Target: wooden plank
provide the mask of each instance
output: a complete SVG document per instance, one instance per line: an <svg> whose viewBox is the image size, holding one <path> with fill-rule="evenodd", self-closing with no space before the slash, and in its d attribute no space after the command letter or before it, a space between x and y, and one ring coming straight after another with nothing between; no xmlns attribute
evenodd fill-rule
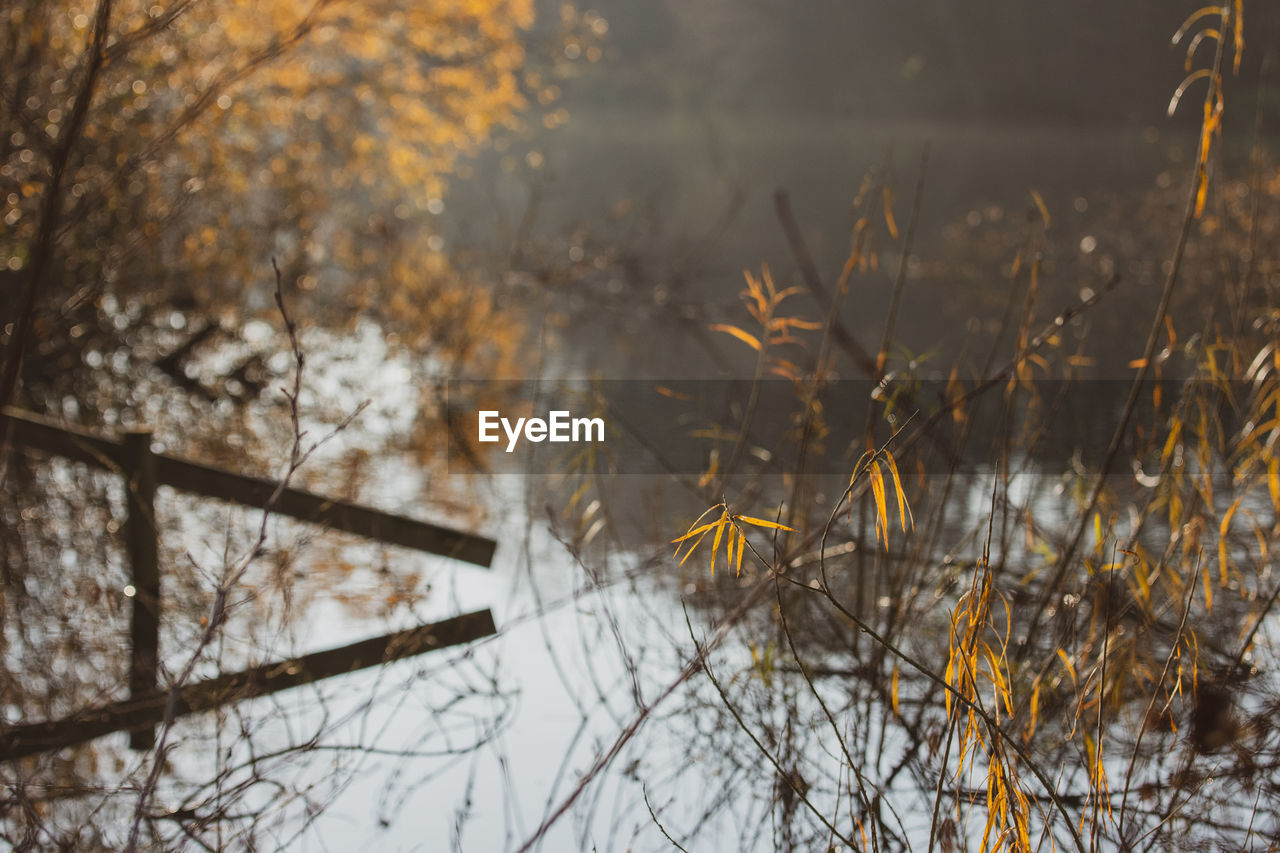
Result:
<svg viewBox="0 0 1280 853"><path fill-rule="evenodd" d="M345 501L326 498L303 490L288 488L280 496L273 511L300 520L424 552L442 555L483 567L490 567L497 543L492 539L384 512ZM157 483L204 496L258 508L263 507L279 485L273 481L242 475L165 454L155 454ZM122 468L122 444L77 430L59 426L20 410L4 409L4 415L14 424L14 442L105 469Z"/></svg>
<svg viewBox="0 0 1280 853"><path fill-rule="evenodd" d="M12 408L5 408L0 413L0 419L12 425L14 443L66 458L105 470L119 470L122 466L122 448L120 442L103 438L81 430L54 424L31 413Z"/></svg>
<svg viewBox="0 0 1280 853"><path fill-rule="evenodd" d="M158 684L159 635L161 591L158 552L158 535L154 505L156 486L155 457L151 450L152 434L151 430L135 430L125 434L122 444L126 490L127 518L124 533L132 590L126 590L132 597L131 620L130 695L136 697L155 691ZM130 744L133 749L146 750L154 746L154 729L149 725L132 730Z"/></svg>
<svg viewBox="0 0 1280 853"><path fill-rule="evenodd" d="M437 554L485 567L491 564L496 545L494 540L386 513L345 501L327 498L298 489L288 488L282 492L274 506L274 512L308 522L429 553ZM279 485L272 481L240 475L170 456L157 455L157 479L162 484L203 496L258 507L263 507Z"/></svg>
<svg viewBox="0 0 1280 853"><path fill-rule="evenodd" d="M60 720L0 728L0 762L74 746L114 732L162 724L172 697L175 717L212 709L228 703L259 697L302 685L483 638L497 633L490 610L485 609L438 622L226 675L189 685L176 692L154 690L130 699L85 710Z"/></svg>

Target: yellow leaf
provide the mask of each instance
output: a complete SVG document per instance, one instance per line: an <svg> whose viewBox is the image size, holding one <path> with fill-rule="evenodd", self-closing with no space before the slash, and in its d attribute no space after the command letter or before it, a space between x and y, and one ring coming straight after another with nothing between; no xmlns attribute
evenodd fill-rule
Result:
<svg viewBox="0 0 1280 853"><path fill-rule="evenodd" d="M674 399L689 402L694 400L694 396L681 392L679 392L665 386L659 385L653 389L659 394Z"/></svg>
<svg viewBox="0 0 1280 853"><path fill-rule="evenodd" d="M958 424L963 424L966 420L966 416L963 403L964 392L963 387L958 377L958 366L953 365L947 384L946 392L952 413L953 420Z"/></svg>
<svg viewBox="0 0 1280 853"><path fill-rule="evenodd" d="M990 646L983 646L988 659L988 663L991 680L997 696L996 710L998 715L999 706L1002 700L1010 715L1012 712L1011 697L999 662Z"/></svg>
<svg viewBox="0 0 1280 853"><path fill-rule="evenodd" d="M694 536L698 537L691 545L679 565L683 565L696 549L707 532L714 524L699 525L703 518L717 509L722 508L719 504L705 510L693 523L687 533L671 542L677 545L676 554L677 556L681 547L678 543L685 541Z"/></svg>
<svg viewBox="0 0 1280 853"><path fill-rule="evenodd" d="M902 531L905 533L907 529L907 519L911 513L909 505L906 500L904 491L901 484L899 473L894 457L886 451L885 455L893 481L895 493L896 493ZM914 525L913 515L911 520L912 528Z"/></svg>
<svg viewBox="0 0 1280 853"><path fill-rule="evenodd" d="M1232 503L1222 518L1219 533L1219 554L1220 580L1223 587L1227 587L1228 579L1227 536L1232 518L1243 500L1243 494Z"/></svg>
<svg viewBox="0 0 1280 853"><path fill-rule="evenodd" d="M1243 0L1233 0L1233 38L1234 46L1233 73L1238 74L1240 70L1240 66L1245 45L1243 31Z"/></svg>
<svg viewBox="0 0 1280 853"><path fill-rule="evenodd" d="M758 280L748 271L744 271L744 276L747 283L747 291L744 298L749 297L754 301L754 310L753 312L758 318L766 312L768 304L768 300ZM766 282L772 281L766 276ZM753 307L749 303L748 308Z"/></svg>
<svg viewBox="0 0 1280 853"><path fill-rule="evenodd" d="M586 492L590 485L589 480L581 484L575 491L568 502L563 513L565 518L568 518L573 509Z"/></svg>
<svg viewBox="0 0 1280 853"><path fill-rule="evenodd" d="M1032 198L1042 218L1046 229L1050 228L1051 222L1051 218L1047 207L1041 194L1033 188L1029 190Z"/></svg>
<svg viewBox="0 0 1280 853"><path fill-rule="evenodd" d="M1135 563L1134 570L1134 577L1139 587L1143 604L1148 608L1150 607L1150 584L1149 575L1145 559L1140 559Z"/></svg>
<svg viewBox="0 0 1280 853"><path fill-rule="evenodd" d="M729 519L727 510L715 524L715 531L712 546L712 553L710 571L711 575L714 576L715 563L722 536L725 528L729 523Z"/></svg>
<svg viewBox="0 0 1280 853"><path fill-rule="evenodd" d="M1030 841L1027 823L1024 819L1017 822L1017 827L1019 842L1018 850L1029 851L1032 849Z"/></svg>
<svg viewBox="0 0 1280 853"><path fill-rule="evenodd" d="M891 691L891 704L894 715L898 715L899 711L899 666L895 664L892 672Z"/></svg>
<svg viewBox="0 0 1280 853"><path fill-rule="evenodd" d="M737 560L735 568L735 576L740 577L742 564L746 548L746 544L745 533L738 531L738 547Z"/></svg>
<svg viewBox="0 0 1280 853"><path fill-rule="evenodd" d="M747 344L757 351L761 350L761 345L758 339L752 335L735 326L727 324L712 324L707 327L713 331L720 331L731 335Z"/></svg>
<svg viewBox="0 0 1280 853"><path fill-rule="evenodd" d="M1178 443L1182 425L1182 420L1175 420L1162 452L1161 465L1165 465Z"/></svg>
<svg viewBox="0 0 1280 853"><path fill-rule="evenodd" d="M876 527L877 541L882 542L886 550L888 549L888 540L886 516L887 512L883 477L878 461L872 461L870 468L871 483L876 513Z"/></svg>
<svg viewBox="0 0 1280 853"><path fill-rule="evenodd" d="M1245 438L1251 438L1256 434L1265 434L1275 429L1280 426L1280 419L1273 418L1261 425L1254 427Z"/></svg>
<svg viewBox="0 0 1280 853"><path fill-rule="evenodd" d="M1221 40L1221 32L1211 27L1208 27L1197 32L1188 44L1184 66L1184 70L1188 72L1191 70L1195 52L1198 47L1205 39L1210 38L1216 40Z"/></svg>
<svg viewBox="0 0 1280 853"><path fill-rule="evenodd" d="M696 527L677 539L671 540L671 544L675 544L686 540L694 536L701 534L715 526L719 522L714 522Z"/></svg>
<svg viewBox="0 0 1280 853"><path fill-rule="evenodd" d="M1201 69L1187 76L1177 88L1167 108L1167 113L1170 117L1174 115L1182 97L1190 86L1199 79L1211 76L1211 71L1207 69Z"/></svg>
<svg viewBox="0 0 1280 853"><path fill-rule="evenodd" d="M1033 688L1029 708L1029 714L1027 731L1025 737L1028 741L1034 733L1038 721L1038 717L1041 687L1041 681L1037 679Z"/></svg>
<svg viewBox="0 0 1280 853"><path fill-rule="evenodd" d="M718 472L719 455L717 450L713 449L711 454L710 463L707 469L699 479L698 484L699 489L706 488L708 484L712 482Z"/></svg>
<svg viewBox="0 0 1280 853"><path fill-rule="evenodd" d="M1068 656L1065 651L1060 648L1056 650L1058 655L1062 661L1074 685L1078 684L1078 680L1075 667Z"/></svg>
<svg viewBox="0 0 1280 853"><path fill-rule="evenodd" d="M787 379L794 381L798 381L802 376L802 372L798 366L793 362L783 359L778 359L770 365L769 372Z"/></svg>
<svg viewBox="0 0 1280 853"><path fill-rule="evenodd" d="M886 185L883 190L883 204L885 221L891 237L896 240L899 235L898 229L892 211L892 190Z"/></svg>
<svg viewBox="0 0 1280 853"><path fill-rule="evenodd" d="M773 529L777 529L789 532L795 532L793 528L779 523L757 518L740 515L734 517L739 521L755 526Z"/></svg>
<svg viewBox="0 0 1280 853"><path fill-rule="evenodd" d="M688 550L678 565L683 566L684 564L695 551L702 540L705 536L705 531L701 536L691 544ZM678 554L678 548L676 553Z"/></svg>
<svg viewBox="0 0 1280 853"><path fill-rule="evenodd" d="M1210 5L1201 7L1189 15L1172 37L1171 44L1177 45L1195 23L1205 17L1215 15L1225 17L1227 11L1225 6Z"/></svg>
<svg viewBox="0 0 1280 853"><path fill-rule="evenodd" d="M727 550L726 562L726 566L734 565L734 560L735 542L738 537L736 529L730 531L730 535L726 546Z"/></svg>

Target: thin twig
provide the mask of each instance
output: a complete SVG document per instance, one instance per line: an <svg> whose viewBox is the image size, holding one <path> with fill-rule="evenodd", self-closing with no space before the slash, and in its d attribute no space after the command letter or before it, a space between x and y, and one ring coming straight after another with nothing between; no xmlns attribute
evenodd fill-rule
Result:
<svg viewBox="0 0 1280 853"><path fill-rule="evenodd" d="M272 264L275 275L275 300L283 321L290 344L294 365L291 388L280 389L288 402L293 435L287 468L276 488L265 503L254 543L236 566L232 566L219 584L199 641L171 686L163 723L153 752L151 769L139 793L125 850L131 853L137 850L143 820L147 813L148 804L166 764L166 755L171 748L168 741L177 716L182 687L190 680L204 652L219 635L229 615L229 595L264 551L274 507L299 469L327 438L346 428L365 406L361 405L338 425L333 434L303 450L305 432L301 429L299 408L305 359L297 334L297 329L285 306L281 271L273 258Z"/></svg>
<svg viewBox="0 0 1280 853"><path fill-rule="evenodd" d="M1113 468L1133 416L1141 390L1152 367L1156 347L1181 270L1183 258L1197 213L1197 200L1203 179L1209 138L1202 132L1196 162L1195 174L1190 185L1178 237L1160 299L1151 323L1137 375L1131 384L1127 400L1098 474L1088 502L1080 516L1073 535L1060 559L1052 579L1045 587L1027 631L1028 639L1033 636L1052 598L1072 563L1106 483L1106 479ZM1210 111L1219 90L1213 81L1220 81L1227 38L1219 36L1211 71L1211 82L1205 97L1206 117ZM1028 643L1019 649L1019 658L1024 657L1032 645ZM1224 24L1230 5L1223 5Z"/></svg>
<svg viewBox="0 0 1280 853"><path fill-rule="evenodd" d="M1135 768L1144 734L1160 688L1163 686L1182 641L1182 637L1194 599L1195 588L1200 576L1198 561L1196 571L1193 572L1181 619L1159 680L1155 685L1145 710L1130 758L1126 772L1117 824L1117 836L1123 843L1124 837L1124 824L1128 796L1131 786L1132 775Z"/></svg>
<svg viewBox="0 0 1280 853"><path fill-rule="evenodd" d="M660 821L652 805L649 800L647 792L647 787L642 786L642 796L650 814L653 822L672 845L682 853L689 853L667 830Z"/></svg>

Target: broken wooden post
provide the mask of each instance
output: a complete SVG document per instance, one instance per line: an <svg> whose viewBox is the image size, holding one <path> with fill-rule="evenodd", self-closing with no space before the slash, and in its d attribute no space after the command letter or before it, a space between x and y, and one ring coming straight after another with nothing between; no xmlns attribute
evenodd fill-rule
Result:
<svg viewBox="0 0 1280 853"><path fill-rule="evenodd" d="M159 484L211 498L262 508L271 500L270 512L392 544L489 567L497 544L492 539L318 495L151 451L151 430L134 430L118 441L48 421L27 411L0 407L0 427L12 429L14 443L124 475L128 513L124 533L131 581L125 591L132 599L129 699L86 710L60 720L10 726L0 723L0 762L72 745L112 732L129 730L132 748L149 749L155 744L154 726L166 719L279 690L495 634L496 629L487 610L313 654L258 667L169 690L158 688L158 632L161 609L157 527L153 498Z"/></svg>
<svg viewBox="0 0 1280 853"><path fill-rule="evenodd" d="M151 450L152 430L145 428L128 431L123 437L122 452L123 473L125 477L127 514L125 529L125 541L131 581L125 592L132 597L130 673L129 677L130 697L152 694L157 688L159 640L160 586L156 520L154 506L156 486L156 462ZM133 729L130 734L130 746L136 750L150 749L154 744L154 728L148 725Z"/></svg>
<svg viewBox="0 0 1280 853"><path fill-rule="evenodd" d="M163 723L169 717L175 718L258 697L492 636L497 631L490 611L486 609L346 645L262 665L167 690L153 689L122 701L83 709L63 719L0 727L0 762L73 746L110 733Z"/></svg>
<svg viewBox="0 0 1280 853"><path fill-rule="evenodd" d="M466 562L489 568L497 545L492 539L287 487L277 495L272 513L393 544ZM15 443L100 468L114 470L115 464L124 467L122 443L81 430L55 424L20 409L0 408L0 422L12 426ZM261 508L280 487L278 482L242 475L165 454L152 454L156 472L155 483L211 498Z"/></svg>

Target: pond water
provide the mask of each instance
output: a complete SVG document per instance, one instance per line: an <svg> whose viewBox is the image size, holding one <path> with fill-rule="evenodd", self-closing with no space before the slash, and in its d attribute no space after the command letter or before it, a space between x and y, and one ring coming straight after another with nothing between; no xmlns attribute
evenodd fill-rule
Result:
<svg viewBox="0 0 1280 853"><path fill-rule="evenodd" d="M991 755L978 726L968 733L973 759L960 768L941 686L913 666L951 675L952 613L976 599L987 566L995 587L982 636L1018 707L986 681L971 701L1013 726L1022 789L1035 793L1033 829L1069 807L1072 825L1103 825L1100 802L1171 847L1222 838L1242 847L1280 831L1272 781L1280 762L1274 731L1276 621L1270 606L1277 475L1266 457L1199 455L1195 437L1179 445L1149 411L1098 511L1084 517L1097 457L1045 446L1019 429L1076 421L1055 411L1047 383L1000 381L979 413L951 418L949 437L978 424L980 449L954 465L935 444L898 448L914 526L888 491L882 548L868 469L861 469L851 510L840 498L859 459L833 437L890 436L887 422L824 407L841 429L803 421L807 478L769 464L786 442L732 449L742 402L684 422L697 460L667 474L603 453L567 472L550 463L521 475L492 450L489 475L469 471L451 438L426 460L415 431L440 421L421 389L457 377L396 347L373 319L309 333L302 428L322 444L296 477L299 484L394 512L474 530L499 542L488 570L275 521L216 659L224 666L310 651L477 609L492 608L497 636L236 706L212 726L209 714L176 723L172 771L156 798L176 810L210 778L248 813L257 838L290 850L667 850L823 849L827 844L925 850L936 827L944 851L982 840ZM683 394L676 381L751 380L762 368L738 331L759 334L743 307L744 271L771 270L780 289L803 282L773 196L784 189L820 276L832 288L861 215L875 220L879 263L857 275L837 319L872 355L879 345L902 246L923 151L929 160L887 369L912 383L922 422L951 399L953 381L976 382L982 362L1001 367L1024 340L1070 309L1052 364L1085 379L1129 379L1161 284L1196 138L1181 124L1155 124L1146 110L1089 121L997 114L856 118L857 110L736 109L685 79L683 97L611 103L602 71L559 128L535 131L469 163L437 212L440 238L458 268L480 272L523 335L512 376L464 378L633 383ZM202 613L212 577L252 545L260 517L161 491L176 612ZM708 540L682 565L671 542L720 499L757 522L741 579ZM287 452L288 418L269 390L236 427L254 447L223 443L224 462ZM265 361L270 387L288 380L287 343L261 321L192 369L220 377L252 352L279 351ZM169 396L138 386L139 412L161 426L161 443L218 445ZM1169 332L1184 343L1206 333L1203 291L1191 289ZM180 670L201 629L175 620L161 640L169 670ZM1193 286L1241 256L1234 245L1188 259ZM1067 403L1099 426L1093 444L1109 439L1118 400ZM140 766L115 735L102 751L105 777L126 778ZM1115 792L1130 772L1137 765L1132 801L1095 795L1101 765ZM107 847L127 831L133 790L118 794ZM1195 371L1195 354L1171 341L1166 379ZM789 425L795 399L771 395L759 419ZM826 321L819 300L798 292L787 308L804 321ZM1237 421L1256 415L1270 374L1258 370ZM1184 413L1188 434L1210 433L1211 406L1197 393L1199 421ZM813 359L822 332L806 327L789 357ZM870 172L887 202L850 209ZM840 353L832 389L866 378ZM767 569L777 543L790 556L775 586ZM1179 790L1205 796L1180 824ZM1092 308L1080 309L1116 273L1122 284ZM1054 578L1079 526L1071 575ZM1018 395L1020 419L1005 420L1001 394ZM791 540L773 539L772 518L799 528ZM53 477L69 493L83 472L68 468ZM1073 832L1057 819L1052 843L1066 850ZM118 513L124 492L95 482ZM328 438L334 424L367 401L357 419ZM1270 266L1255 303L1280 283ZM1194 612L1195 642L1183 633L1182 614ZM1226 146L1224 172L1241 159ZM108 693L106 670L89 680ZM1198 665L1207 688L1190 687Z"/></svg>
<svg viewBox="0 0 1280 853"><path fill-rule="evenodd" d="M275 651L323 648L395 627L491 607L500 634L471 646L352 675L242 710L268 718L252 741L268 748L326 728L322 747L301 750L290 778L310 796L279 803L282 844L298 850L510 850L520 848L573 796L536 849L669 850L668 833L697 851L806 846L823 834L779 802L781 774L763 762L704 673L681 677L693 651L764 577L757 567L740 582L709 574L706 552L677 570L670 542L707 504L686 477L630 475L564 480L549 473L468 475L424 469L395 449L420 411L413 384L431 368L390 355L375 324L359 324L347 339L311 338L307 403L330 413L370 399L371 407L311 460L302 481L360 447L376 460L360 476L359 499L408 515L454 518L500 542L489 571L356 543L299 552L298 619ZM984 338L991 304L1006 292L1001 269L1012 257L983 243L992 232L1017 231L1036 191L1055 216L1049 233L1062 261L1052 311L1074 304L1090 270L1076 247L1100 226L1099 206L1154 185L1187 140L1144 129L1093 131L1043 127L910 123L874 125L762 117L615 114L586 110L554 134L527 143L544 154L540 169L504 172L499 154L453 188L443 220L451 250L478 263L511 262L502 294L531 325L527 379L691 379L751 377L752 361L735 341L705 335L708 322L740 322L741 271L769 263L784 284L797 280L769 192L787 187L819 267L838 269L849 239L849 202L866 172L892 149L900 219L922 146L931 151L915 256L955 262L956 277L909 284L900 336L904 350L962 353ZM771 612L771 590L710 657L723 688L794 762L808 789L840 802L855 783L835 744L862 751L899 844L925 845L933 799L919 745L935 736L896 720L887 691L904 669L882 655L859 671L871 645L827 614L797 644L818 685L808 693ZM945 665L948 610L969 582L992 520L992 564L1012 563L1004 589L1016 595L1017 563L1065 534L1087 477L1059 454L1046 469L1033 459L1006 482L987 465L961 470L945 521L926 501L912 536L893 538L895 550L925 549L898 572L871 548L836 547L849 596L876 625L917 619L908 650ZM883 270L868 275L843 318L865 341L876 342L897 260L887 248ZM756 514L773 511L794 484L775 476L725 486ZM903 671L901 699L922 709L913 725L929 725L930 684ZM197 554L219 546L215 526L189 525L182 548ZM1106 332L1119 313L1111 310L1091 330L1113 363L1130 352ZM810 499L824 513L848 480L814 481ZM946 468L929 472L919 493L939 501ZM402 604L368 605L400 587L393 579L414 578ZM838 740L829 737L820 698L839 710ZM816 565L801 562L796 579L803 587L820 583ZM175 758L199 778L200 746ZM579 789L580 781L616 743L621 749ZM1061 768L1063 791L1079 783L1079 772ZM1150 274L1139 276L1137 302L1150 295ZM200 744L198 720L176 730ZM951 831L980 838L981 820ZM286 526L275 534L286 542L299 531ZM1004 496L993 518L992 489ZM531 209L524 233L511 229Z"/></svg>
<svg viewBox="0 0 1280 853"><path fill-rule="evenodd" d="M892 159L900 223L925 143L931 154L914 255L954 265L955 274L910 279L898 337L905 352L970 353L1007 286L1008 244L988 245L991 236L1038 218L1033 189L1054 220L1042 249L1056 259L1055 277L1044 284L1045 320L1100 285L1098 256L1122 256L1129 289L1090 323L1091 354L1114 377L1136 347L1125 311L1153 299L1168 234L1118 234L1109 219L1119 201L1170 185L1185 166L1188 138L1147 126L1091 130L1051 126L834 120L707 113L638 115L587 108L560 130L527 143L541 165L531 170L524 150L481 162L476 177L454 186L445 222L448 244L459 256L510 260L508 299L527 294L530 315L562 315L533 335L540 369L525 378L683 379L751 376L751 361L733 341L699 333L708 322L738 322L742 271L768 263L785 284L798 279L770 197L774 188L787 188L818 266L833 277L848 249L850 204L867 170ZM466 665L497 674L506 724L492 742L456 762L391 758L376 773L360 774L314 826L314 843L364 844L364 849L432 849L447 839L459 849L518 849L576 791L579 780L631 725L639 728L542 840L540 849L670 849L667 832L696 850L730 850L812 844L823 833L790 835L776 773L751 747L704 674L679 682L692 651L743 594L736 583L710 580L705 556L675 571L668 541L702 508L677 479L629 475L613 479L587 499L564 512L572 490L550 477L462 477L466 493L478 486L501 546L492 573L443 570L432 596L457 608L492 605L502 635L480 644ZM801 641L808 666L833 673L807 695L766 602L710 659L767 737L784 739L809 778L805 787L838 798L853 786L823 729L821 698L841 709L842 738L861 749L880 781L898 843L925 846L933 792L917 762L921 731L896 723L887 693L892 663L858 676L857 631ZM904 550L931 543L908 588L919 632L904 643L942 668L946 652L946 613L921 602L951 607L981 555L989 519L994 523L993 563L1010 572L1003 587L1015 604L1027 557L1066 534L1088 477L1056 455L1045 470L1034 461L998 488L989 466L964 470L947 517L900 542ZM897 260L888 249L882 271L868 276L843 318L865 341L876 342ZM880 619L897 607L893 570L862 556L842 570L874 563L876 582L854 584ZM421 710L400 709L382 728L388 742L429 725ZM904 700L929 705L929 682L903 675ZM1082 763L1053 775L1060 794L1079 788ZM1111 777L1124 777L1131 727L1107 765ZM781 479L743 485L755 499L790 488ZM1226 650L1234 640L1205 625L1202 642ZM843 484L829 481L812 489L828 506ZM608 511L627 521L612 519L592 543L581 540ZM977 841L982 820L950 830ZM945 478L934 475L921 493L938 496ZM1001 491L1003 508L992 518L992 490ZM1273 619L1259 633L1260 646L1272 641ZM1152 549L1170 534L1147 529ZM386 824L368 834L370 811ZM1110 533L1123 541L1131 516Z"/></svg>
<svg viewBox="0 0 1280 853"><path fill-rule="evenodd" d="M273 725L305 733L327 715L326 744L360 744L349 759L320 748L299 758L299 779L335 788L320 799L328 805L289 846L299 849L432 850L448 843L460 849L518 849L577 789L580 779L639 720L638 729L542 840L540 849L669 849L664 830L696 850L779 847L787 833L770 814L777 774L754 755L705 674L681 680L696 639L701 643L762 574L750 570L742 583L711 579L705 554L677 570L669 542L701 508L681 478L627 474L596 483L567 509L579 480L540 473L526 476L428 473L388 451L365 476L361 499L412 515L433 515L432 507L414 503L424 494L464 496L485 510L478 528L501 543L491 571L348 544L341 559L358 567L343 579L342 597L377 599L388 585L374 567L391 561L401 575L418 575L431 591L407 607L390 611L393 627L490 606L501 634L460 653L446 652L339 679L284 703L286 722L269 724L259 738L271 745ZM911 773L890 773L894 764L908 760L918 733L894 723L886 693L891 670L857 672L856 630L841 638L828 624L797 642L809 667L830 672L806 695L765 600L710 658L730 695L745 703L771 734L788 731L811 788L840 797L842 765L822 731L820 696L841 711L849 742L867 750L866 761L886 780L881 788L901 840L920 847L928 840L932 790ZM1002 486L988 464L962 470L946 521L894 543L903 550L933 542L907 592L918 621L910 650L946 658L946 611L970 579L991 519L995 523L992 564L1012 563L1004 588L1015 596L1019 563L1036 549L1019 543L1033 518L1048 543L1068 526L1084 476L1058 454L1050 467L1033 458L1014 463L1015 476ZM348 341L314 339L313 386L330 408L350 409L364 391L375 405L312 461L321 470L351 448L389 446L410 427L416 402L401 383L414 367L386 359L375 328L363 326ZM651 363L600 351L606 337L591 329L560 335L546 372L572 378L595 368L666 378L678 337L669 334ZM307 609L291 640L298 649L320 648L384 630L388 617L361 618L313 582L302 581ZM871 550L878 586L855 585L878 621L897 608L895 569L883 567ZM725 494L756 494L757 504L788 490L776 475L763 483L735 483ZM904 700L928 705L927 683L907 673L901 677ZM829 505L845 481L831 477L812 488L819 506ZM941 494L946 477L931 471L921 495ZM814 564L801 564L800 583L819 583ZM1007 501L993 518L993 489ZM860 567L843 552L840 573ZM1107 772L1123 776L1125 763L1118 757ZM1275 626L1269 620L1260 639L1269 643ZM977 838L980 824L959 831ZM1074 777L1063 768L1064 791ZM1216 642L1207 625L1202 642ZM1126 521L1112 534L1123 540Z"/></svg>
<svg viewBox="0 0 1280 853"><path fill-rule="evenodd" d="M848 253L855 220L850 206L868 174L882 174L893 186L895 219L905 229L924 150L929 151L909 281L895 338L914 353L956 353L1005 294L1007 269L1040 216L1035 199L1042 199L1051 223L1039 248L1049 258L1042 294L1045 314L1072 306L1083 287L1101 288L1105 258L1121 257L1124 284L1115 300L1127 306L1147 303L1158 290L1160 263L1170 248L1164 236L1110 220L1158 186L1180 186L1194 136L1170 127L982 122L876 121L769 114L639 112L587 107L565 126L477 162L473 177L454 186L445 216L446 244L463 257L474 256L511 263L512 275L563 287L556 307L576 317L570 348L578 369L600 368L608 378L723 376L732 361L709 354L696 334L667 335L662 347L633 351L668 328L735 317L744 271L769 266L784 284L798 283L797 267L775 210L774 191L784 190L819 271L833 283ZM901 244L885 242L880 270L860 276L843 316L853 332L873 347L885 316ZM523 159L536 152L540 168L530 169ZM1106 352L1115 361L1130 354Z"/></svg>

